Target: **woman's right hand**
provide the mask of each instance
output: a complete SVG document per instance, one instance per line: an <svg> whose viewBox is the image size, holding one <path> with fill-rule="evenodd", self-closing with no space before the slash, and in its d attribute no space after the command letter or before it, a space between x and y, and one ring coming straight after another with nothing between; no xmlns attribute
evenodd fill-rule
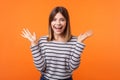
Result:
<svg viewBox="0 0 120 80"><path fill-rule="evenodd" d="M24 38L28 39L31 43L32 46L36 45L36 35L34 31L32 35L29 30L24 28L23 29L21 36Z"/></svg>

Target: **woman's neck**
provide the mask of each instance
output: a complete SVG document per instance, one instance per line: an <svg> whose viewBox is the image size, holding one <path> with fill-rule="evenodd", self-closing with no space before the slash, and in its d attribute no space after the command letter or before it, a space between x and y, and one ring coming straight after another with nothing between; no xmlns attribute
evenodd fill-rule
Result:
<svg viewBox="0 0 120 80"><path fill-rule="evenodd" d="M63 36L59 35L54 35L54 40L60 42L65 42L65 40Z"/></svg>

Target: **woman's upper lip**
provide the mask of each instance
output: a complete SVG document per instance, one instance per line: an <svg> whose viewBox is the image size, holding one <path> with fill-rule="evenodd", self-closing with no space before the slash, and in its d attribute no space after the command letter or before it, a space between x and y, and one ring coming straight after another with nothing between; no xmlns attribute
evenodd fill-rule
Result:
<svg viewBox="0 0 120 80"><path fill-rule="evenodd" d="M62 28L62 26L53 26L56 28Z"/></svg>

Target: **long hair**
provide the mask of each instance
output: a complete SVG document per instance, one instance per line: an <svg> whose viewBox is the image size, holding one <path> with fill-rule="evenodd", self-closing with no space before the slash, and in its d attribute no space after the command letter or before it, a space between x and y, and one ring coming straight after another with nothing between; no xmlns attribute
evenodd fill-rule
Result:
<svg viewBox="0 0 120 80"><path fill-rule="evenodd" d="M55 7L51 12L49 16L49 20L48 31L48 41L50 41L54 40L54 33L51 26L51 22L52 22L56 14L59 12L63 15L66 20L66 26L63 33L63 37L64 37L66 42L70 40L71 36L70 22L70 20L68 12L66 8L62 7Z"/></svg>

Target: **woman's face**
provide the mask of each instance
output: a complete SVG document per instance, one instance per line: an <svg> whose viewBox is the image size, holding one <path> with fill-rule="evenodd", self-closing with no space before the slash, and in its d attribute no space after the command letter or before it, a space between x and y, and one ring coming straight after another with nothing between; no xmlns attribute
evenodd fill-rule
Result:
<svg viewBox="0 0 120 80"><path fill-rule="evenodd" d="M62 35L62 33L63 33L66 26L66 20L63 15L59 12L58 12L53 19L52 23L51 21L51 26L53 30L55 36L56 35Z"/></svg>

